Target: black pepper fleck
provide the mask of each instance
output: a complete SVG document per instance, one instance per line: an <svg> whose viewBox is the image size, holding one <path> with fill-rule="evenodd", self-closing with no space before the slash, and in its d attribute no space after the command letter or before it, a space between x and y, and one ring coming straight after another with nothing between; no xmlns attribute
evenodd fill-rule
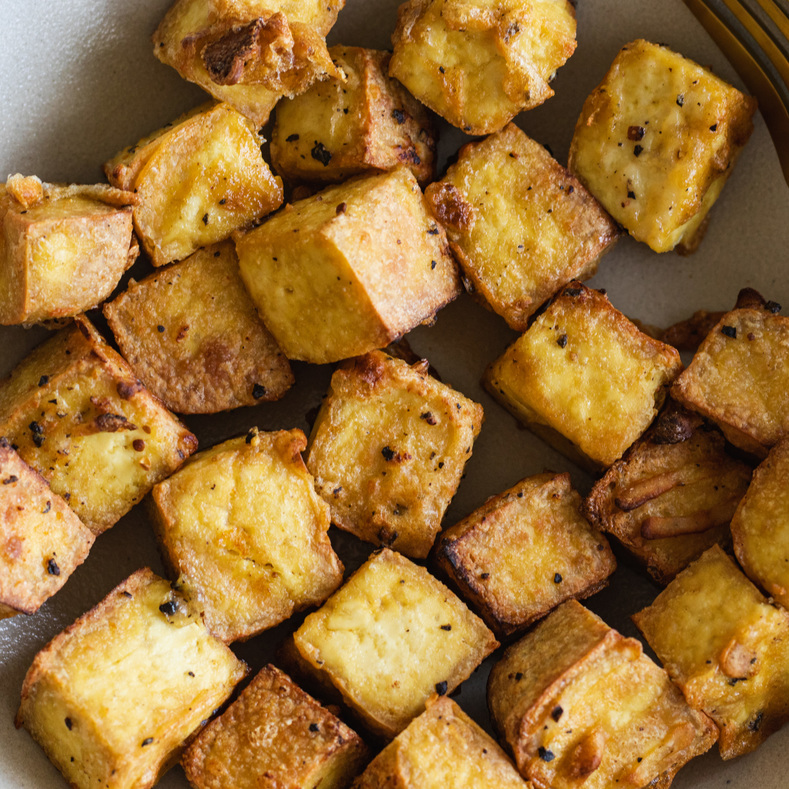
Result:
<svg viewBox="0 0 789 789"><path fill-rule="evenodd" d="M255 399L259 399L265 396L267 391L263 385L255 383L253 387L252 394Z"/></svg>
<svg viewBox="0 0 789 789"><path fill-rule="evenodd" d="M314 723L310 723L309 726L309 731L314 732L318 732L319 728L318 724Z"/></svg>
<svg viewBox="0 0 789 789"><path fill-rule="evenodd" d="M634 155L637 157L641 156L640 155L643 151L643 146L637 144L637 145L634 146Z"/></svg>
<svg viewBox="0 0 789 789"><path fill-rule="evenodd" d="M395 454L393 450L388 446L382 447L381 453L385 460L390 461L394 458Z"/></svg>
<svg viewBox="0 0 789 789"><path fill-rule="evenodd" d="M393 109L392 112L392 116L398 124L402 125L405 121L406 117L404 112L399 109Z"/></svg>
<svg viewBox="0 0 789 789"><path fill-rule="evenodd" d="M553 579L555 584L560 584L563 580L562 576L561 574L557 572L555 574Z"/></svg>
<svg viewBox="0 0 789 789"><path fill-rule="evenodd" d="M64 721L66 726L68 730L72 730L73 728L73 722L71 718L70 717L66 717Z"/></svg>
<svg viewBox="0 0 789 789"><path fill-rule="evenodd" d="M568 339L566 334L562 334L557 340L557 345L562 348L566 348L568 341Z"/></svg>
<svg viewBox="0 0 789 789"><path fill-rule="evenodd" d="M172 616L177 610L177 604L173 601L167 601L159 606L160 611L167 616Z"/></svg>
<svg viewBox="0 0 789 789"><path fill-rule="evenodd" d="M538 749L538 754L541 759L546 762L550 762L554 760L555 754L551 750L541 746Z"/></svg>
<svg viewBox="0 0 789 789"><path fill-rule="evenodd" d="M441 625L440 628L441 629L445 631L451 631L452 627L451 624L444 624L446 625Z"/></svg>
<svg viewBox="0 0 789 789"><path fill-rule="evenodd" d="M676 104L681 108L684 104L685 98L683 94L679 94L676 99Z"/></svg>
<svg viewBox="0 0 789 789"><path fill-rule="evenodd" d="M290 135L286 138L286 142L294 142L299 140L299 133L295 133Z"/></svg>
<svg viewBox="0 0 789 789"><path fill-rule="evenodd" d="M207 225L209 221L209 214L207 213L205 213L202 218L202 221L204 225Z"/></svg>
<svg viewBox="0 0 789 789"><path fill-rule="evenodd" d="M730 338L735 339L737 335L736 327L725 325L720 330L722 334Z"/></svg>
<svg viewBox="0 0 789 789"><path fill-rule="evenodd" d="M165 329L165 327L164 326L160 324L161 325L157 325L157 331L160 333L164 333Z"/></svg>
<svg viewBox="0 0 789 789"><path fill-rule="evenodd" d="M42 387L47 384L49 380L49 376L47 375L42 375L39 380L38 385L40 387Z"/></svg>
<svg viewBox="0 0 789 789"><path fill-rule="evenodd" d="M442 682L436 683L435 687L436 693L440 696L446 695L448 687L448 683L445 681L440 681Z"/></svg>
<svg viewBox="0 0 789 789"><path fill-rule="evenodd" d="M557 723L563 714L563 708L558 704L551 712L551 718Z"/></svg>
<svg viewBox="0 0 789 789"><path fill-rule="evenodd" d="M316 141L314 146L311 150L311 154L312 158L321 163L325 167L328 165L332 158L331 152L320 142Z"/></svg>
<svg viewBox="0 0 789 789"><path fill-rule="evenodd" d="M55 576L60 576L60 569L55 560L50 558L47 563L47 570L48 574Z"/></svg>
<svg viewBox="0 0 789 789"><path fill-rule="evenodd" d="M148 737L143 740L140 747L144 747L153 743L153 741L154 741L152 737Z"/></svg>
<svg viewBox="0 0 789 789"><path fill-rule="evenodd" d="M15 475L10 475L10 476L3 480L2 481L2 485L6 485L14 483L18 481L18 477Z"/></svg>

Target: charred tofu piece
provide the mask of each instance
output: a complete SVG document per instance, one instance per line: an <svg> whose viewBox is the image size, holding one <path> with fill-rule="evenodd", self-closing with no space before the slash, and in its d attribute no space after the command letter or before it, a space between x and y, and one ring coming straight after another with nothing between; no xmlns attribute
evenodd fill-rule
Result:
<svg viewBox="0 0 789 789"><path fill-rule="evenodd" d="M499 745L449 698L435 696L428 700L426 711L412 721L371 763L354 785L355 789L463 789L529 789Z"/></svg>
<svg viewBox="0 0 789 789"><path fill-rule="evenodd" d="M370 170L387 170L404 163L413 172L420 184L427 184L435 177L436 133L428 111L406 91L400 83L388 76L390 53L357 47L335 46L328 51L345 76L345 80L332 79L317 83L300 96L281 102L277 107L271 145L271 158L274 169L288 181L331 184Z"/></svg>
<svg viewBox="0 0 789 789"><path fill-rule="evenodd" d="M575 50L576 23L574 5L568 0L507 0L494 4L479 0L409 0L398 9L398 23L392 37L393 49L390 74L404 84L413 95L452 124L470 134L488 134L499 130L519 112L536 107L555 93L548 84L558 68L566 62Z"/></svg>
<svg viewBox="0 0 789 789"><path fill-rule="evenodd" d="M9 377L0 382L0 433L16 448L22 458L48 481L53 491L61 495L95 535L111 527L159 481L168 476L197 448L197 439L143 387L126 362L101 337L85 316L76 318L74 323L40 345L13 370Z"/></svg>
<svg viewBox="0 0 789 789"><path fill-rule="evenodd" d="M458 296L461 284L442 228L430 217L422 194L412 173L402 166L384 174L361 176L293 204L254 230L235 236L241 274L262 318L289 359L327 364L383 347L421 323L431 322L437 311Z"/></svg>
<svg viewBox="0 0 789 789"><path fill-rule="evenodd" d="M266 123L273 108L282 97L300 94L317 80L341 76L326 48L325 35L332 27L346 0L309 0L176 0L163 19L153 36L154 54L161 62L174 68L185 79L197 84L217 99L226 102L251 119L258 128Z"/></svg>
<svg viewBox="0 0 789 789"><path fill-rule="evenodd" d="M724 314L702 343L687 369L680 375L672 388L672 396L687 407L714 421L731 443L752 454L764 458L772 446L789 434L789 318L778 314L780 306L774 302L762 300L749 306L740 307Z"/></svg>
<svg viewBox="0 0 789 789"><path fill-rule="evenodd" d="M482 407L428 374L426 360L412 365L376 351L348 362L333 374L328 395L323 401L311 434L307 465L316 480L316 489L329 504L334 524L368 542L391 547L414 558L426 557L441 527L442 518L456 491L483 419Z"/></svg>
<svg viewBox="0 0 789 789"><path fill-rule="evenodd" d="M589 278L596 272L599 259L619 237L618 227L589 192L539 144L532 140L512 123L501 131L479 142L469 143L460 149L458 162L450 166L444 178L428 187L425 194L433 213L446 229L452 250L461 267L467 288L485 304L505 319L511 328L525 332L530 317L540 305L570 281Z"/></svg>
<svg viewBox="0 0 789 789"><path fill-rule="evenodd" d="M512 488L492 498L461 522L442 533L436 545L435 560L499 637L506 637L522 630L565 600L590 596L605 586L617 564L604 536L579 513L582 498L571 486L570 475L546 473L525 479Z"/></svg>
<svg viewBox="0 0 789 789"><path fill-rule="evenodd" d="M391 738L404 729L412 719L424 711L426 701L435 693L443 695L454 690L498 645L490 631L453 593L421 567L388 548L372 556L317 612L308 615L294 635L294 644L304 664L320 677L329 680L342 695L345 702L373 732Z"/></svg>
<svg viewBox="0 0 789 789"><path fill-rule="evenodd" d="M669 676L643 653L640 641L622 636L576 601L567 601L507 651L493 669L488 682L488 702L495 725L513 753L520 772L536 786L557 789L605 789L616 786L668 788L676 772L693 757L710 749L719 735L716 726L706 715L690 707Z"/></svg>
<svg viewBox="0 0 789 789"><path fill-rule="evenodd" d="M137 199L134 194L104 185L56 185L43 183L35 176L23 177L17 173L0 186L0 324L28 324L74 316L94 307L108 297L137 256L139 249L132 232L132 206Z"/></svg>
<svg viewBox="0 0 789 789"><path fill-rule="evenodd" d="M94 541L94 535L79 519L62 498L51 490L46 480L21 459L5 438L0 437L0 619L20 613L33 614L44 602L61 588L72 573L85 559Z"/></svg>
<svg viewBox="0 0 789 789"><path fill-rule="evenodd" d="M113 186L135 192L138 201L133 210L134 226L144 249L156 267L186 258L200 248L229 238L232 232L252 224L280 206L283 199L282 182L272 174L261 154L261 140L253 123L227 104L200 107L125 149L104 165L105 174Z"/></svg>
<svg viewBox="0 0 789 789"><path fill-rule="evenodd" d="M118 586L100 603L53 639L35 658L25 678L15 725L27 728L71 786L80 789L102 786L112 789L148 789L176 761L183 742L219 707L246 673L246 667L225 645L208 635L197 611L167 582L144 567Z"/></svg>
<svg viewBox="0 0 789 789"><path fill-rule="evenodd" d="M696 414L670 402L646 434L634 444L622 460L617 461L595 485L584 503L584 514L602 530L614 535L645 567L655 580L665 585L679 572L714 544L730 544L729 523L751 480L752 468L728 453L722 434Z"/></svg>
<svg viewBox="0 0 789 789"><path fill-rule="evenodd" d="M671 582L649 607L635 615L633 619L691 705L706 712L720 728L720 752L723 759L729 759L752 751L789 719L789 614L771 606L719 546L713 546Z"/></svg>
<svg viewBox="0 0 789 789"><path fill-rule="evenodd" d="M682 365L677 351L643 333L627 318L612 306L605 295L575 282L564 288L528 329L485 373L484 383L490 393L530 429L572 459L589 467L608 466L618 459L649 426L665 398L666 388L680 372Z"/></svg>
<svg viewBox="0 0 789 789"><path fill-rule="evenodd" d="M789 439L784 439L771 450L766 460L756 469L752 481L731 522L731 528L736 556L747 575L784 607L789 609Z"/></svg>
<svg viewBox="0 0 789 789"><path fill-rule="evenodd" d="M153 488L150 507L159 541L176 582L200 606L208 631L225 642L244 639L282 622L295 611L323 602L342 581L343 566L332 549L327 533L330 522L328 507L318 496L300 454L306 445L306 436L299 430L260 433L255 427L244 437L232 439L192 457L182 469Z"/></svg>
<svg viewBox="0 0 789 789"><path fill-rule="evenodd" d="M238 262L232 242L228 241L198 251L185 260L157 272L140 282L131 281L127 290L102 309L122 353L143 383L173 411L184 414L212 413L279 399L294 382L290 364L260 319L238 273Z"/></svg>
<svg viewBox="0 0 789 789"><path fill-rule="evenodd" d="M262 786L280 787L318 787L322 789L346 789L368 760L367 748L359 736L335 716L302 690L285 673L268 664L255 677L228 709L205 727L186 749L181 760L190 785L196 789L258 789Z"/></svg>
<svg viewBox="0 0 789 789"><path fill-rule="evenodd" d="M756 102L702 67L663 46L638 39L622 48L600 85L588 97L577 122L569 156L569 167L612 215L636 239L647 244L657 252L694 250L702 238L709 210L719 196L739 154L752 132Z"/></svg>

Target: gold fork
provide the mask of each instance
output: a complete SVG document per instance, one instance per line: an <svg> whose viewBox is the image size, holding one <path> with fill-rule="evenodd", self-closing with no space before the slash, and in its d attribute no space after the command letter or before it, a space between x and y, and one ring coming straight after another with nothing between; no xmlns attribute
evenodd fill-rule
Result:
<svg viewBox="0 0 789 789"><path fill-rule="evenodd" d="M694 0L683 0L731 63L756 98L778 154L785 179L789 182L789 14L776 0ZM762 14L754 10L754 5L761 9Z"/></svg>

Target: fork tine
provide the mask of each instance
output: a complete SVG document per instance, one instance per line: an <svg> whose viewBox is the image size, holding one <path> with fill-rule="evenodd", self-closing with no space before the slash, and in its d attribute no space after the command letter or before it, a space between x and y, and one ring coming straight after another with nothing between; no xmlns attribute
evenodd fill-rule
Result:
<svg viewBox="0 0 789 789"><path fill-rule="evenodd" d="M757 0L759 5L768 15L784 37L789 41L789 14L785 11L773 0Z"/></svg>

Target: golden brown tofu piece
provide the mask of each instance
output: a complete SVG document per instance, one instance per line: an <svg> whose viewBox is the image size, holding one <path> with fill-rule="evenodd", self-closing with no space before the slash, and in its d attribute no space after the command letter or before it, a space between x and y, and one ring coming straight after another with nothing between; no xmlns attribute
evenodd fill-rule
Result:
<svg viewBox="0 0 789 789"><path fill-rule="evenodd" d="M261 321L239 275L237 257L231 241L197 251L187 259L155 273L140 282L130 281L128 289L104 307L104 313L123 354L143 383L172 410L179 413L211 413L279 399L295 381L289 363Z"/></svg>
<svg viewBox="0 0 789 789"><path fill-rule="evenodd" d="M602 82L588 97L577 122L569 156L569 167L608 211L635 238L661 253L677 248L691 253L701 240L709 210L718 197L739 154L752 132L755 101L692 61L662 46L638 39L622 48Z"/></svg>
<svg viewBox="0 0 789 789"><path fill-rule="evenodd" d="M377 351L347 362L332 375L330 388L313 426L306 464L316 479L316 489L329 504L333 523L366 541L391 547L414 558L426 557L441 527L442 518L459 484L483 418L482 407L428 374L426 360L412 365Z"/></svg>
<svg viewBox="0 0 789 789"><path fill-rule="evenodd" d="M706 715L688 706L678 688L669 679L668 675L643 653L640 641L622 636L576 601L567 601L504 653L489 675L488 700L494 724L511 749L521 774L542 789L607 789L616 786L668 788L678 770L693 757L708 750L718 737L717 727Z"/></svg>
<svg viewBox="0 0 789 789"><path fill-rule="evenodd" d="M579 513L581 497L572 487L569 474L544 473L523 480L508 490L492 498L461 522L443 532L436 545L435 560L498 636L506 637L522 630L568 598L586 598L606 586L617 564L604 536Z"/></svg>
<svg viewBox="0 0 789 789"><path fill-rule="evenodd" d="M771 450L767 458L755 471L752 481L731 522L731 528L736 556L747 575L785 608L789 608L789 439L784 439Z"/></svg>
<svg viewBox="0 0 789 789"><path fill-rule="evenodd" d="M176 69L183 78L197 84L216 98L229 104L251 119L258 128L266 123L273 108L281 97L295 95L304 91L316 80L341 76L327 51L324 37L336 20L346 0L179 0L175 1L153 35L154 54L162 62Z"/></svg>
<svg viewBox="0 0 789 789"><path fill-rule="evenodd" d="M748 452L763 458L770 448L789 433L789 318L777 314L781 307L774 302L764 302L764 306L741 307L725 314L703 341L687 369L680 375L672 388L672 397L716 423L730 442Z"/></svg>
<svg viewBox="0 0 789 789"><path fill-rule="evenodd" d="M654 579L664 585L712 545L730 543L729 523L751 480L752 468L728 453L721 433L696 414L670 403L643 437L634 444L622 460L617 461L595 485L584 503L584 514L601 529L612 534L643 564Z"/></svg>
<svg viewBox="0 0 789 789"><path fill-rule="evenodd" d="M460 281L442 228L430 217L422 194L412 173L402 166L383 174L361 176L290 205L259 227L235 238L241 274L262 318L288 358L318 363L333 362L383 347L421 323L431 322L438 310L459 295Z"/></svg>
<svg viewBox="0 0 789 789"><path fill-rule="evenodd" d="M345 789L362 769L369 757L365 744L357 734L301 689L284 673L272 665L266 665L255 677L230 707L219 717L208 724L185 750L181 761L190 785L196 789L259 789L264 786L330 789Z"/></svg>
<svg viewBox="0 0 789 789"><path fill-rule="evenodd" d="M105 174L112 185L135 192L138 201L133 210L134 226L144 249L156 267L186 258L200 248L226 239L236 230L251 225L281 205L283 196L281 180L273 175L260 153L261 140L253 123L226 103L198 108L122 151L104 165Z"/></svg>
<svg viewBox="0 0 789 789"><path fill-rule="evenodd" d="M316 83L306 92L277 106L275 126L272 133L271 156L273 167L287 180L321 183L337 182L368 170L387 170L400 164L408 165L422 186L435 177L436 135L433 123L426 109L407 92L400 83L388 76L389 53L377 50L337 45L328 50L335 62L345 75L345 80L332 79Z"/></svg>
<svg viewBox="0 0 789 789"><path fill-rule="evenodd" d="M393 738L424 710L426 700L436 692L443 696L457 687L498 645L490 631L455 595L425 570L399 554L385 548L373 556L316 612L309 615L294 635L295 647L303 661L338 690L346 703L372 731Z"/></svg>
<svg viewBox="0 0 789 789"><path fill-rule="evenodd" d="M789 614L771 606L720 547L713 546L671 582L649 607L636 614L633 619L691 705L706 712L720 728L720 752L723 759L729 759L752 751L789 719Z"/></svg>
<svg viewBox="0 0 789 789"><path fill-rule="evenodd" d="M677 350L646 335L612 305L604 294L575 282L562 290L526 331L485 373L484 383L489 392L531 430L576 461L592 467L612 465L649 426L663 402L666 388L683 368Z"/></svg>
<svg viewBox="0 0 789 789"><path fill-rule="evenodd" d="M586 279L594 275L600 258L619 237L619 229L590 193L539 144L532 140L512 123L502 130L479 142L469 143L460 149L458 162L450 166L444 178L428 187L425 194L434 214L447 231L451 248L462 269L467 288L516 330L525 331L530 317L541 304L570 281Z"/></svg>
<svg viewBox="0 0 789 789"><path fill-rule="evenodd" d="M219 707L246 673L246 666L223 644L209 635L192 605L166 581L145 568L131 575L102 601L57 636L36 657L24 680L16 726L25 726L72 787L80 789L102 786L112 789L148 789L177 760L182 743Z"/></svg>
<svg viewBox="0 0 789 789"><path fill-rule="evenodd" d="M47 480L55 493L61 495L95 535L112 526L160 480L170 475L197 447L197 439L143 387L123 358L108 346L84 315L32 351L0 385L0 434L15 446L21 457Z"/></svg>
<svg viewBox="0 0 789 789"><path fill-rule="evenodd" d="M201 609L208 631L225 642L248 638L287 619L295 611L323 602L342 581L343 567L333 550L327 534L330 522L328 507L318 496L300 454L306 445L306 436L299 430L262 433L253 427L245 437L231 439L192 457L182 469L152 489L151 510L157 535L165 557L177 582Z"/></svg>
<svg viewBox="0 0 789 789"><path fill-rule="evenodd" d="M73 316L94 307L110 295L123 274L136 259L139 249L132 232L132 206L136 199L134 194L104 185L86 186L76 185L68 186L43 183L35 176L24 177L16 174L0 187L0 324L33 323Z"/></svg>
<svg viewBox="0 0 789 789"><path fill-rule="evenodd" d="M426 711L412 721L370 764L354 785L355 789L456 789L528 789L529 785L522 778L496 742L449 698L435 696L428 700Z"/></svg>
<svg viewBox="0 0 789 789"><path fill-rule="evenodd" d="M505 0L494 4L480 0L408 0L398 9L398 23L392 37L393 49L390 74L404 84L413 95L452 124L471 134L487 134L499 130L519 112L540 105L554 94L548 83L575 50L576 23L574 5L568 0Z"/></svg>
<svg viewBox="0 0 789 789"><path fill-rule="evenodd" d="M5 438L0 437L0 619L21 612L32 614L50 597L60 589L75 569L85 560L94 540L94 535L79 519L62 498L53 492L44 478L23 461Z"/></svg>

